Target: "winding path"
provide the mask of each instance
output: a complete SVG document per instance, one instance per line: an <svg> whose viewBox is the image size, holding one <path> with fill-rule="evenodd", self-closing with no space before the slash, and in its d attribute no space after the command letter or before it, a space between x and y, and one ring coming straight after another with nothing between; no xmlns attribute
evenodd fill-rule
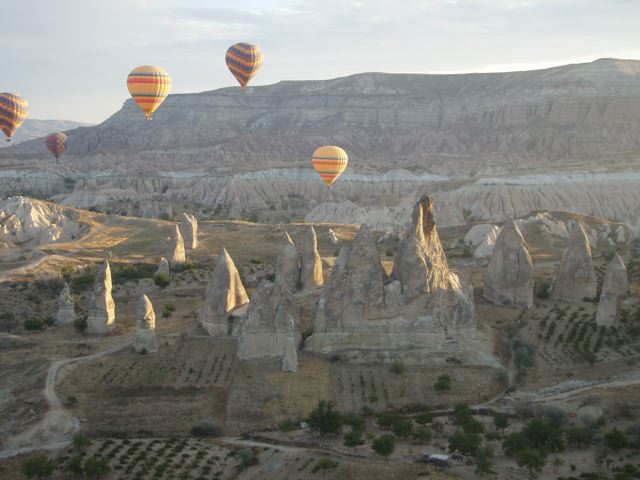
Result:
<svg viewBox="0 0 640 480"><path fill-rule="evenodd" d="M6 458L25 453L41 450L50 450L62 448L70 444L73 436L80 428L80 421L65 409L55 390L59 370L68 365L90 361L122 350L130 345L130 340L100 352L88 356L63 359L53 362L48 370L44 391L45 397L49 405L49 410L42 420L9 440L7 447L0 451L0 459Z"/></svg>

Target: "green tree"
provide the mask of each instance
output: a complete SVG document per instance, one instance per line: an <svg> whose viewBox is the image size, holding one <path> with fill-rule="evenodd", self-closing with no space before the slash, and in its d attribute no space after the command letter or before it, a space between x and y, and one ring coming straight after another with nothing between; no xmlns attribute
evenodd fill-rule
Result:
<svg viewBox="0 0 640 480"><path fill-rule="evenodd" d="M587 445L591 443L593 436L593 431L589 428L574 427L569 429L565 432L567 443L575 447L580 448Z"/></svg>
<svg viewBox="0 0 640 480"><path fill-rule="evenodd" d="M76 455L69 460L66 466L66 470L75 478L82 478L84 475L83 461L82 456Z"/></svg>
<svg viewBox="0 0 640 480"><path fill-rule="evenodd" d="M329 401L321 400L316 408L311 413L308 419L309 426L314 430L319 432L322 437L327 433L338 434L342 426L342 416L336 409L335 402Z"/></svg>
<svg viewBox="0 0 640 480"><path fill-rule="evenodd" d="M414 428L411 435L414 440L421 444L425 444L432 440L432 434L431 430L425 427L421 426L421 427Z"/></svg>
<svg viewBox="0 0 640 480"><path fill-rule="evenodd" d="M509 418L508 414L499 412L495 412L493 418L494 428L501 430L504 434L504 430L509 427Z"/></svg>
<svg viewBox="0 0 640 480"><path fill-rule="evenodd" d="M521 467L527 469L529 473L529 477L533 479L537 477L537 474L541 473L546 461L544 454L540 450L533 448L525 448L517 452L516 457L517 464Z"/></svg>
<svg viewBox="0 0 640 480"><path fill-rule="evenodd" d="M328 470L334 469L338 467L338 463L335 461L327 457L318 460L311 473L315 473L319 471L323 472L323 477L325 477Z"/></svg>
<svg viewBox="0 0 640 480"><path fill-rule="evenodd" d="M384 434L373 440L372 445L372 449L379 455L384 456L387 461L388 457L392 454L395 449L396 437L391 434Z"/></svg>
<svg viewBox="0 0 640 480"><path fill-rule="evenodd" d="M246 469L251 466L259 463L259 460L252 448L246 448L238 451L238 456L241 462L240 465L240 469L242 470Z"/></svg>
<svg viewBox="0 0 640 480"><path fill-rule="evenodd" d="M622 431L616 428L614 428L605 434L605 443L607 447L614 451L617 451L629 447L629 440L626 434Z"/></svg>
<svg viewBox="0 0 640 480"><path fill-rule="evenodd" d="M468 404L461 403L455 405L454 410L454 424L461 427L468 421L473 418L471 409Z"/></svg>
<svg viewBox="0 0 640 480"><path fill-rule="evenodd" d="M379 427L384 430L391 430L395 424L403 420L402 415L395 413L384 412L377 415L376 420Z"/></svg>
<svg viewBox="0 0 640 480"><path fill-rule="evenodd" d="M493 449L489 446L484 446L477 449L475 456L476 462L476 467L475 471L477 475L489 474L493 474L493 460L494 454Z"/></svg>
<svg viewBox="0 0 640 480"><path fill-rule="evenodd" d="M38 479L42 479L50 477L56 466L45 456L39 455L30 458L23 463L21 467L22 473L29 479L33 478Z"/></svg>
<svg viewBox="0 0 640 480"><path fill-rule="evenodd" d="M527 438L530 448L538 449L546 454L552 452L561 451L564 447L561 430L552 426L544 420L540 419L533 419L527 423L523 430L523 432Z"/></svg>
<svg viewBox="0 0 640 480"><path fill-rule="evenodd" d="M515 456L517 452L530 446L529 441L525 434L521 431L519 432L515 432L507 436L503 441L502 446L504 451L507 456L511 457Z"/></svg>
<svg viewBox="0 0 640 480"><path fill-rule="evenodd" d="M405 439L409 437L413 431L413 427L412 422L404 419L399 419L392 427L392 431L397 437Z"/></svg>
<svg viewBox="0 0 640 480"><path fill-rule="evenodd" d="M449 451L453 453L457 451L465 455L474 456L476 453L482 441L481 435L474 433L468 433L459 431L454 433L448 440L449 442Z"/></svg>
<svg viewBox="0 0 640 480"><path fill-rule="evenodd" d="M429 410L425 410L425 411L419 414L414 418L415 422L421 425L424 425L432 422L433 420L433 416L431 411Z"/></svg>
<svg viewBox="0 0 640 480"><path fill-rule="evenodd" d="M361 431L352 430L344 435L344 440L343 445L349 448L353 448L355 454L358 447L364 445L365 441L363 437Z"/></svg>
<svg viewBox="0 0 640 480"><path fill-rule="evenodd" d="M38 331L43 330L45 326L41 320L37 319L28 319L24 321L24 326L25 330L30 331Z"/></svg>
<svg viewBox="0 0 640 480"><path fill-rule="evenodd" d="M346 414L342 416L343 424L349 426L353 431L357 431L363 433L364 433L366 425L365 418L355 414Z"/></svg>
<svg viewBox="0 0 640 480"><path fill-rule="evenodd" d="M154 281L155 285L161 288L166 288L170 283L170 275L165 272L161 272L163 273L159 273L154 276Z"/></svg>
<svg viewBox="0 0 640 480"><path fill-rule="evenodd" d="M84 467L85 475L89 478L97 480L110 473L111 469L106 460L101 458L93 457L89 457L85 462Z"/></svg>
<svg viewBox="0 0 640 480"><path fill-rule="evenodd" d="M86 436L80 433L79 433L75 435L74 436L72 442L75 449L81 452L86 450L91 444L92 443L90 439Z"/></svg>
<svg viewBox="0 0 640 480"><path fill-rule="evenodd" d="M451 385L451 379L449 375L445 374L439 376L433 386L436 391L438 392L442 392L451 390L452 386Z"/></svg>

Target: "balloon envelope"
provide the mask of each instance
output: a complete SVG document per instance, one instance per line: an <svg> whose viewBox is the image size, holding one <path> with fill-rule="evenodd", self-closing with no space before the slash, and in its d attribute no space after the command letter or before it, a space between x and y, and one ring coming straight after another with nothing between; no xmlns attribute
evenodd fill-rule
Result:
<svg viewBox="0 0 640 480"><path fill-rule="evenodd" d="M246 43L238 43L233 45L227 50L225 59L228 67L231 72L240 84L244 90L248 83L256 74L260 68L263 62L263 55L259 46Z"/></svg>
<svg viewBox="0 0 640 480"><path fill-rule="evenodd" d="M160 67L151 65L145 65L135 68L129 75L127 81L127 86L131 95L146 115L147 119L151 120L154 112L161 105L168 95L171 89L172 81L167 71Z"/></svg>
<svg viewBox="0 0 640 480"><path fill-rule="evenodd" d="M28 114L28 101L18 94L6 93L0 93L0 127L6 136L8 141L11 141L11 138L15 132L24 122Z"/></svg>
<svg viewBox="0 0 640 480"><path fill-rule="evenodd" d="M315 151L312 158L312 164L317 173L321 176L324 181L330 188L347 167L348 161L347 153L341 148L336 146L322 146Z"/></svg>
<svg viewBox="0 0 640 480"><path fill-rule="evenodd" d="M57 159L63 154L66 148L67 144L67 135L61 132L50 134L46 139L45 144L48 149L55 157Z"/></svg>

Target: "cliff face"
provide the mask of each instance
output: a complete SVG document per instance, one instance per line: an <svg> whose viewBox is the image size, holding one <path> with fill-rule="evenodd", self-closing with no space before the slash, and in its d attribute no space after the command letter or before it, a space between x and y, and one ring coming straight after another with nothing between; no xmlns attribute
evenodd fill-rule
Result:
<svg viewBox="0 0 640 480"><path fill-rule="evenodd" d="M455 175L492 171L504 171L523 166L564 164L576 158L589 158L640 149L640 61L602 59L594 62L526 72L452 75L429 75L366 73L324 81L285 81L271 86L254 87L246 96L239 89L229 88L195 94L170 95L150 123L146 121L132 100L128 100L120 111L98 126L71 130L66 161L77 170L104 170L115 168L131 171L194 170L258 170L273 166L305 165L317 144L339 144L348 151L351 159L375 167L410 166ZM47 154L40 138L1 152L3 157L26 158Z"/></svg>

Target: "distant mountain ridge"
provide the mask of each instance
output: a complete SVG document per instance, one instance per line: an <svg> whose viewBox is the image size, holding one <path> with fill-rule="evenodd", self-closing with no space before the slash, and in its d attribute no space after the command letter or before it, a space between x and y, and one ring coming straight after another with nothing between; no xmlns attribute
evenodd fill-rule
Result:
<svg viewBox="0 0 640 480"><path fill-rule="evenodd" d="M126 101L121 110L99 125L70 131L67 163L81 170L157 171L166 170L202 170L210 172L253 171L273 167L306 165L313 150L320 144L339 144L346 149L358 170L403 168L453 176L505 173L519 169L544 166L555 167L585 159L602 159L617 155L637 155L640 150L640 60L601 59L593 62L523 72L440 75L367 73L320 81L284 81L273 85L254 87L245 95L236 87L199 93L170 95L149 123L132 100ZM27 142L3 152L20 159L46 154L41 141Z"/></svg>
<svg viewBox="0 0 640 480"><path fill-rule="evenodd" d="M13 137L13 143L16 145L23 142L40 138L48 135L51 133L65 131L75 129L79 127L86 127L93 126L93 124L68 120L49 120L31 119L27 118L22 126L21 126ZM2 147L11 146L6 142L0 142Z"/></svg>

